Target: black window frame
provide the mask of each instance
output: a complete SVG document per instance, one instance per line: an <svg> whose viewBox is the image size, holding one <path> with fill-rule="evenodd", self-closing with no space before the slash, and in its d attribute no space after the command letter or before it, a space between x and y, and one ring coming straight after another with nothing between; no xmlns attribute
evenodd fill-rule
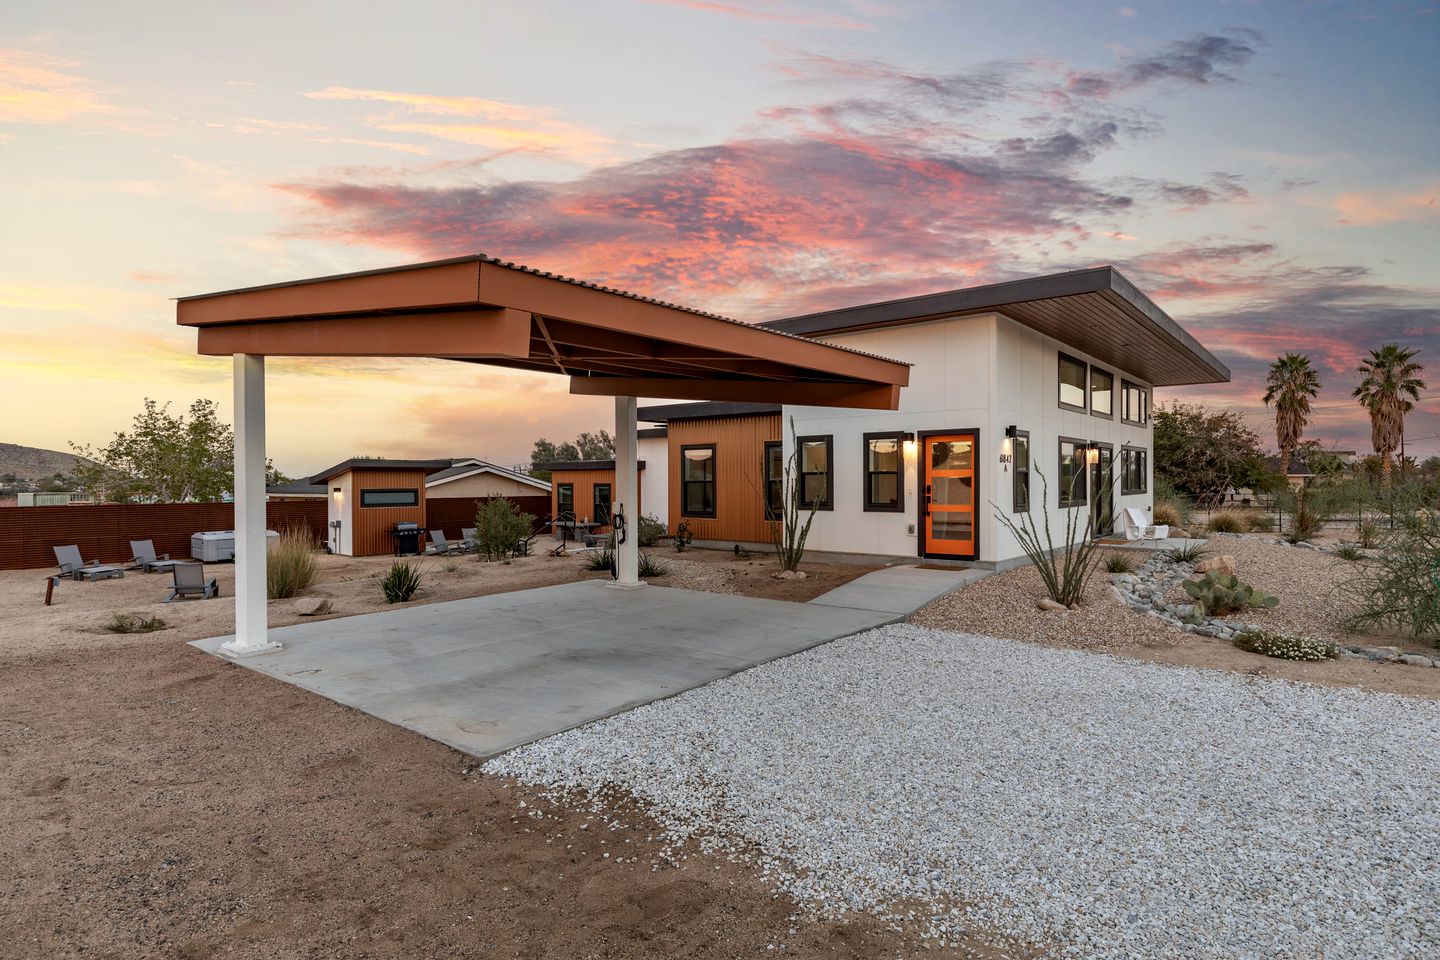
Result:
<svg viewBox="0 0 1440 960"><path fill-rule="evenodd" d="M1121 448L1121 496L1148 494L1148 478L1149 474L1148 453L1148 448L1124 444ZM1134 488L1127 485L1130 478L1130 470L1126 461L1137 456L1139 461L1136 475L1140 484Z"/></svg>
<svg viewBox="0 0 1440 960"><path fill-rule="evenodd" d="M593 483L592 488L592 518L597 524L609 526L612 517L613 495L613 483ZM599 494L603 488L606 493L606 498L604 518L601 517Z"/></svg>
<svg viewBox="0 0 1440 960"><path fill-rule="evenodd" d="M1121 409L1120 414L1121 422L1130 425L1144 427L1149 425L1151 417L1151 392L1150 388L1122 377L1120 381L1121 385ZM1140 419L1136 420L1129 417L1129 397L1131 388L1138 390L1142 398L1143 408Z"/></svg>
<svg viewBox="0 0 1440 960"><path fill-rule="evenodd" d="M862 495L864 512L888 512L901 513L905 511L905 465L904 444L911 434L905 431L864 432L862 442ZM878 440L892 440L896 442L896 469L892 471L885 470L875 471L871 469L871 442ZM872 477L893 474L896 478L896 500L894 504L877 503L872 500Z"/></svg>
<svg viewBox="0 0 1440 960"><path fill-rule="evenodd" d="M567 513L574 517L574 482L555 484L556 498L556 514L557 518ZM568 495L569 506L568 511L564 505Z"/></svg>
<svg viewBox="0 0 1440 960"><path fill-rule="evenodd" d="M1025 430L1016 430L1013 439L1011 455L1012 479L1012 513L1030 513L1032 502L1030 484L1030 475L1033 470L1033 449L1030 443L1030 432ZM1017 451L1019 443L1023 440L1027 453L1023 484L1021 478L1021 470ZM1019 494L1024 490L1024 507L1019 506L1020 499Z"/></svg>
<svg viewBox="0 0 1440 960"><path fill-rule="evenodd" d="M1058 507L1062 509L1071 509L1077 507L1088 507L1089 503L1088 451L1090 444L1088 440L1061 436L1057 440L1057 465ZM1063 471L1062 467L1064 456L1063 446L1069 444L1076 447L1080 455L1079 474L1080 481L1078 496L1067 500L1067 486L1063 479Z"/></svg>
<svg viewBox="0 0 1440 960"><path fill-rule="evenodd" d="M762 498L766 521L780 521L784 514L784 491L785 459L783 451L783 441L775 440L763 442L761 471L762 481ZM778 476L772 477L770 471L772 451L780 451Z"/></svg>
<svg viewBox="0 0 1440 960"><path fill-rule="evenodd" d="M717 481L718 447L715 443L686 444L680 447L680 513L683 518L712 519L717 518L718 504L718 486ZM686 454L693 450L709 450L711 468L709 480L686 480L686 466L690 461ZM710 507L709 512L691 511L686 508L689 502L688 487L692 484L708 485L711 489L709 500Z"/></svg>
<svg viewBox="0 0 1440 960"><path fill-rule="evenodd" d="M795 440L796 445L795 458L797 474L795 490L798 506L802 509L811 509L812 504L804 499L805 481L807 476L818 476L818 473L807 473L804 468L804 446L809 443L824 443L826 452L826 488L825 499L813 507L817 511L832 511L834 507L834 444L832 435L799 436Z"/></svg>
<svg viewBox="0 0 1440 960"><path fill-rule="evenodd" d="M1087 412L1089 408L1089 364L1085 361L1057 350L1057 404L1060 409L1078 412ZM1063 399L1063 388L1065 384L1061 372L1067 362L1077 366L1081 369L1084 382L1080 389L1084 403L1079 406L1067 403Z"/></svg>
<svg viewBox="0 0 1440 960"><path fill-rule="evenodd" d="M419 488L365 488L360 491L361 509L398 508L419 507ZM394 494L397 493L407 493L411 495L411 501L407 503L367 503L366 498L371 494Z"/></svg>
<svg viewBox="0 0 1440 960"><path fill-rule="evenodd" d="M1087 399L1090 406L1090 414L1095 417L1110 420L1114 420L1116 416L1116 401L1119 395L1115 385L1120 378L1113 372L1097 366L1091 365L1088 374L1089 388L1087 392ZM1109 413L1097 411L1094 404L1095 384L1095 377L1097 373L1109 378L1110 409Z"/></svg>

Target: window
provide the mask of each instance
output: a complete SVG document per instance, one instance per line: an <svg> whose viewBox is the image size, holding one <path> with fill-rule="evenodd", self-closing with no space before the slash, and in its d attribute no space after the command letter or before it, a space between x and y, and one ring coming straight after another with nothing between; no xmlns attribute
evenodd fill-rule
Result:
<svg viewBox="0 0 1440 960"><path fill-rule="evenodd" d="M1087 501L1087 469L1086 456L1088 445L1087 441L1059 438L1059 504L1061 508L1085 505Z"/></svg>
<svg viewBox="0 0 1440 960"><path fill-rule="evenodd" d="M903 487L904 475L903 442L908 434L897 433L868 433L864 435L864 511L903 512Z"/></svg>
<svg viewBox="0 0 1440 960"><path fill-rule="evenodd" d="M574 517L574 488L573 483L563 483L556 486L556 505L557 517L568 514Z"/></svg>
<svg viewBox="0 0 1440 960"><path fill-rule="evenodd" d="M1143 494L1148 491L1148 454L1145 449L1128 447L1123 447L1121 453L1121 495Z"/></svg>
<svg viewBox="0 0 1440 960"><path fill-rule="evenodd" d="M1012 441L1012 455L1014 475L1013 482L1013 513L1027 513L1030 508L1030 441L1028 431L1018 431Z"/></svg>
<svg viewBox="0 0 1440 960"><path fill-rule="evenodd" d="M1061 353L1059 355L1059 407L1081 411L1086 411L1087 375L1087 364Z"/></svg>
<svg viewBox="0 0 1440 960"><path fill-rule="evenodd" d="M1113 419L1114 409L1114 378L1113 374L1095 367L1090 368L1090 385L1091 411L1093 415Z"/></svg>
<svg viewBox="0 0 1440 960"><path fill-rule="evenodd" d="M395 507L418 506L418 489L367 489L361 491L361 507Z"/></svg>
<svg viewBox="0 0 1440 960"><path fill-rule="evenodd" d="M681 512L684 517L716 517L716 492L715 471L716 449L714 445L682 446L681 475Z"/></svg>
<svg viewBox="0 0 1440 960"><path fill-rule="evenodd" d="M834 436L797 437L799 448L799 503L802 508L824 510L833 509L832 484L832 461L831 450Z"/></svg>
<svg viewBox="0 0 1440 960"><path fill-rule="evenodd" d="M592 518L598 525L609 525L611 517L611 483L595 483L593 489L593 511Z"/></svg>
<svg viewBox="0 0 1440 960"><path fill-rule="evenodd" d="M1127 423L1142 426L1148 425L1150 413L1150 394L1147 388L1122 380L1122 420Z"/></svg>
<svg viewBox="0 0 1440 960"><path fill-rule="evenodd" d="M783 517L784 464L783 443L779 441L769 441L764 444L763 474L764 480L764 494L766 517L771 520L777 520Z"/></svg>

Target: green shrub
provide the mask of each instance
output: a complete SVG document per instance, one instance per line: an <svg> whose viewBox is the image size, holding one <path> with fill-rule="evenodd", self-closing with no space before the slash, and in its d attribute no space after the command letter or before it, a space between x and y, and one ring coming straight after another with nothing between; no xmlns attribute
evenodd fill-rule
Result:
<svg viewBox="0 0 1440 960"><path fill-rule="evenodd" d="M1261 629L1252 629L1239 632L1232 641L1237 648L1254 653L1281 659L1300 661L1319 661L1336 658L1337 653L1336 645L1329 641L1314 638L1289 635Z"/></svg>
<svg viewBox="0 0 1440 960"><path fill-rule="evenodd" d="M1106 557L1105 564L1105 568L1109 574L1121 574L1133 572L1134 564L1130 557L1121 553L1112 553Z"/></svg>
<svg viewBox="0 0 1440 960"><path fill-rule="evenodd" d="M103 626L106 631L119 634L130 634L154 632L165 628L169 625L162 619L157 616L145 617L135 614L125 614L117 613Z"/></svg>
<svg viewBox="0 0 1440 960"><path fill-rule="evenodd" d="M641 515L638 520L638 541L640 547L654 547L667 533L667 527L653 516Z"/></svg>
<svg viewBox="0 0 1440 960"><path fill-rule="evenodd" d="M1196 623L1203 616L1222 616L1250 608L1272 608L1278 605L1279 598L1240 580L1236 576L1209 571L1199 580L1186 581L1183 585L1185 592L1194 601L1194 612L1191 618Z"/></svg>
<svg viewBox="0 0 1440 960"><path fill-rule="evenodd" d="M659 561L642 552L639 556L639 577L647 579L652 579L662 577L668 573L668 569Z"/></svg>
<svg viewBox="0 0 1440 960"><path fill-rule="evenodd" d="M420 587L422 579L419 565L396 560L382 579L381 586L386 602L393 603L405 602L411 599Z"/></svg>
<svg viewBox="0 0 1440 960"><path fill-rule="evenodd" d="M1357 546L1366 549L1374 548L1379 539L1381 530L1374 522L1363 519L1357 523L1355 533Z"/></svg>
<svg viewBox="0 0 1440 960"><path fill-rule="evenodd" d="M1403 490L1396 490L1399 502L1386 507L1393 527L1377 541L1375 553L1356 569L1357 574L1341 587L1356 611L1343 622L1347 629L1362 631L1392 628L1418 639L1440 640L1440 529L1423 506L1417 508Z"/></svg>
<svg viewBox="0 0 1440 960"><path fill-rule="evenodd" d="M1274 518L1267 513L1260 513L1253 516L1253 529L1259 532L1269 533L1273 531L1275 524Z"/></svg>
<svg viewBox="0 0 1440 960"><path fill-rule="evenodd" d="M505 497L493 497L483 500L477 510L474 544L478 556L485 560L506 560L512 557L528 555L529 542L534 530L534 515L521 511L515 502Z"/></svg>
<svg viewBox="0 0 1440 960"><path fill-rule="evenodd" d="M1173 563L1185 563L1192 564L1209 555L1209 549L1207 545L1197 541L1187 541L1176 547L1165 551L1165 557Z"/></svg>
<svg viewBox="0 0 1440 960"><path fill-rule="evenodd" d="M1324 509L1326 502L1325 498L1314 495L1307 488L1303 487L1293 494L1282 496L1282 504L1288 502L1290 517L1290 529L1284 532L1284 539L1292 545L1311 541L1320 534L1328 517Z"/></svg>
<svg viewBox="0 0 1440 960"><path fill-rule="evenodd" d="M672 539L672 545L677 552L682 552L690 545L693 540L693 535L689 529L688 522L682 521L677 526L676 531Z"/></svg>
<svg viewBox="0 0 1440 960"><path fill-rule="evenodd" d="M267 578L267 594L269 599L282 599L295 597L314 583L319 573L317 559L318 543L305 527L286 527L268 550L266 574Z"/></svg>
<svg viewBox="0 0 1440 960"><path fill-rule="evenodd" d="M1357 544L1347 543L1343 543L1334 549L1333 555L1340 559L1352 562L1357 562L1365 559L1365 555Z"/></svg>
<svg viewBox="0 0 1440 960"><path fill-rule="evenodd" d="M1251 517L1248 513L1238 510L1226 509L1214 512L1210 517L1208 524L1210 530L1217 533L1240 534L1248 532L1251 528Z"/></svg>

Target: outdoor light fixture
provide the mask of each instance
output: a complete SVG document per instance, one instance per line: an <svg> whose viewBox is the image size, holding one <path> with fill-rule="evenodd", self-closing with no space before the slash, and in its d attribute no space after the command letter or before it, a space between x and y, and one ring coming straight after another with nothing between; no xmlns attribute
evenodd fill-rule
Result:
<svg viewBox="0 0 1440 960"><path fill-rule="evenodd" d="M1092 444L1086 448L1086 462L1090 465L1095 465L1099 463L1099 455L1100 453L1098 445Z"/></svg>
<svg viewBox="0 0 1440 960"><path fill-rule="evenodd" d="M1005 434L1005 438L1013 439L1018 436L1018 427L1015 425L1010 425L1006 427Z"/></svg>
<svg viewBox="0 0 1440 960"><path fill-rule="evenodd" d="M914 433L903 433L902 448L904 457L907 463L913 463L916 459L918 448L918 444Z"/></svg>

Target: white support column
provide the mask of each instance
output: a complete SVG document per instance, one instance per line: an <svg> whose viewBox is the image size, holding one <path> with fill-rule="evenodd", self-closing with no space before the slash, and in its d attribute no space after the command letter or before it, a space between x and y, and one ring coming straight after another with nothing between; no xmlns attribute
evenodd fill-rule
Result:
<svg viewBox="0 0 1440 960"><path fill-rule="evenodd" d="M235 437L234 460L235 562L235 636L220 646L220 653L232 657L241 657L279 649L281 645L267 640L267 548L266 532L264 356L235 354L233 358Z"/></svg>
<svg viewBox="0 0 1440 960"><path fill-rule="evenodd" d="M633 397L615 397L615 413L616 481L614 510L618 511L623 507L625 522L624 542L617 546L616 554L617 586L632 587L641 585L638 570L639 560L638 527L639 505L639 485L637 459L637 399Z"/></svg>

